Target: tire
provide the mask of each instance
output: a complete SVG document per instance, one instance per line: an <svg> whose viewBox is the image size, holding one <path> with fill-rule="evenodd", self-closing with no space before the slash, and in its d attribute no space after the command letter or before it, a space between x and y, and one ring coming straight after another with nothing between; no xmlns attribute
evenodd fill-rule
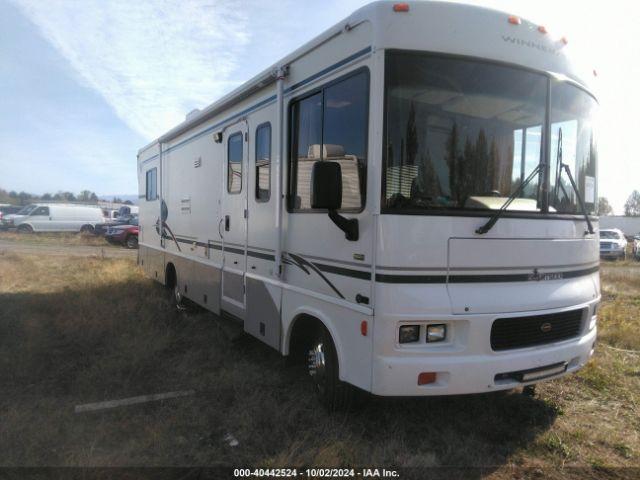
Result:
<svg viewBox="0 0 640 480"><path fill-rule="evenodd" d="M339 364L335 345L328 330L324 326L320 326L308 354L307 361L308 371L313 383L316 394L325 408L330 411L348 411L358 406L364 398L363 393L355 387L339 380Z"/></svg>
<svg viewBox="0 0 640 480"><path fill-rule="evenodd" d="M34 232L33 228L29 225L27 224L22 224L17 227L17 232L23 234L30 234Z"/></svg>
<svg viewBox="0 0 640 480"><path fill-rule="evenodd" d="M137 249L138 247L138 236L132 234L127 237L125 241L125 246L130 249Z"/></svg>
<svg viewBox="0 0 640 480"><path fill-rule="evenodd" d="M86 224L88 225L83 225L80 230L80 233L83 234L93 234L94 230L94 228L92 225Z"/></svg>
<svg viewBox="0 0 640 480"><path fill-rule="evenodd" d="M186 312L187 308L187 301L180 290L178 280L177 273L174 267L170 266L167 273L168 277L168 283L166 284L169 294L169 301L175 308L179 312Z"/></svg>

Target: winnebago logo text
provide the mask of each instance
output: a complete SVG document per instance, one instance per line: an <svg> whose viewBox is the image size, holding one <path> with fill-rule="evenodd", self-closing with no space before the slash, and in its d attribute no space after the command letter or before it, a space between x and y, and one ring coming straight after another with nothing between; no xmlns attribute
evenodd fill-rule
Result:
<svg viewBox="0 0 640 480"><path fill-rule="evenodd" d="M516 45L525 46L537 49L546 53L550 53L555 55L559 55L559 49L549 47L539 43L533 42L535 41L525 40L509 36L502 35L503 42L511 43Z"/></svg>
<svg viewBox="0 0 640 480"><path fill-rule="evenodd" d="M549 273L538 273L538 269L534 269L533 273L528 276L528 281L539 281L554 280L558 280L563 279L563 272Z"/></svg>

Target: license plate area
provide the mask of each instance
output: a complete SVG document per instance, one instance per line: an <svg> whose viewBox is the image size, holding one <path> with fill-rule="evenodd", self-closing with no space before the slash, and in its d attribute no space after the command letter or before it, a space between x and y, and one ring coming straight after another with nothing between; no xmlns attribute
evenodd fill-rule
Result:
<svg viewBox="0 0 640 480"><path fill-rule="evenodd" d="M540 380L566 372L568 363L566 362L561 362L541 367L538 367L531 369L517 371L502 373L495 375L494 380L497 383L503 383L516 380L515 381L523 383Z"/></svg>

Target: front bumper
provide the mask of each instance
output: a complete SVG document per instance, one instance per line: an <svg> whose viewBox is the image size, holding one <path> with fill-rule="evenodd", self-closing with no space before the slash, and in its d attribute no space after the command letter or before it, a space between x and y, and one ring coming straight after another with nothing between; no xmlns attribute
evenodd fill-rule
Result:
<svg viewBox="0 0 640 480"><path fill-rule="evenodd" d="M625 257L625 251L623 250L601 250L600 253L600 258L603 259L620 259Z"/></svg>
<svg viewBox="0 0 640 480"><path fill-rule="evenodd" d="M577 371L585 365L593 353L597 331L595 327L580 337L540 346L474 355L410 356L374 356L372 375L372 393L381 396L424 396L481 393L510 389L520 386L538 382L542 379L522 382L512 378L499 379L502 373L526 371L558 364L566 364L566 370L556 374L548 376L544 380L555 378ZM417 380L420 372L437 372L436 382L425 385L418 385Z"/></svg>
<svg viewBox="0 0 640 480"><path fill-rule="evenodd" d="M126 234L122 233L117 233L119 234L109 235L105 235L105 238L108 242L113 243L122 243L124 242L126 238Z"/></svg>

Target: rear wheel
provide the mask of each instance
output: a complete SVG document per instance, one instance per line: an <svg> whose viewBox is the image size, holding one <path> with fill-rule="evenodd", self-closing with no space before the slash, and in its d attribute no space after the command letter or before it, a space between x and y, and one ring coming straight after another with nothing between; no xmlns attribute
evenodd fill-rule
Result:
<svg viewBox="0 0 640 480"><path fill-rule="evenodd" d="M25 224L22 224L17 227L17 231L18 233L22 233L29 234L34 232L33 228L29 225Z"/></svg>
<svg viewBox="0 0 640 480"><path fill-rule="evenodd" d="M186 304L186 300L180 290L177 275L175 268L172 263L167 266L166 277L166 282L165 284L169 292L169 301L173 304L177 311L182 312L186 311L187 307Z"/></svg>
<svg viewBox="0 0 640 480"><path fill-rule="evenodd" d="M92 225L86 224L88 225L83 225L80 230L80 233L83 234L88 235L86 234L91 234L94 232L94 228Z"/></svg>
<svg viewBox="0 0 640 480"><path fill-rule="evenodd" d="M323 405L330 411L348 410L358 406L364 398L363 393L355 387L339 380L339 366L336 348L329 332L324 326L320 326L309 349L307 360L308 372L312 379L317 396Z"/></svg>
<svg viewBox="0 0 640 480"><path fill-rule="evenodd" d="M181 312L185 312L187 309L186 299L184 297L177 283L175 284L172 290L172 297L173 303L177 311Z"/></svg>
<svg viewBox="0 0 640 480"><path fill-rule="evenodd" d="M136 235L129 235L126 240L125 243L127 248L132 249L137 249L138 247L138 236Z"/></svg>

